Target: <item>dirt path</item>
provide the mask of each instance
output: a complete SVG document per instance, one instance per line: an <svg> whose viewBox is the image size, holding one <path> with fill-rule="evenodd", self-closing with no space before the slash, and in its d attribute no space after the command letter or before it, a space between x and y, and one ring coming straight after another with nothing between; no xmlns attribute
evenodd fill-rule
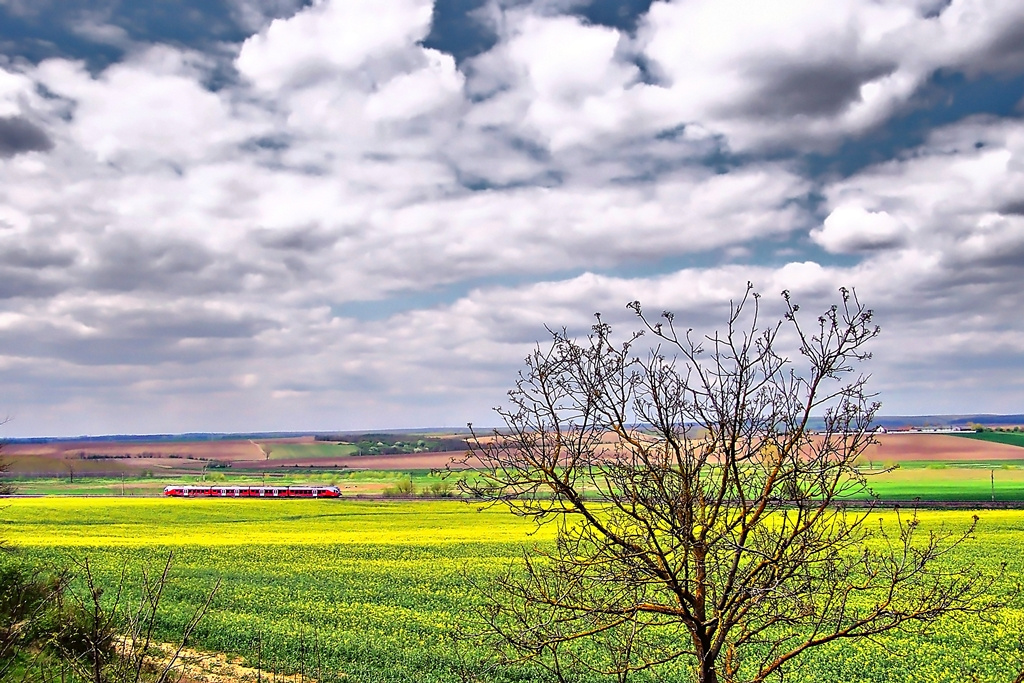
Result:
<svg viewBox="0 0 1024 683"><path fill-rule="evenodd" d="M230 658L225 653L206 652L190 648L183 648L172 669L178 676L171 676L170 680L179 680L183 683L245 683L261 681L267 683L317 683L317 679L300 673L287 675L246 666L244 660L238 657ZM153 647L162 654L151 657L151 664L158 671L162 670L173 657L177 649L176 645L169 643L160 643ZM337 672L336 677L345 678L345 674Z"/></svg>

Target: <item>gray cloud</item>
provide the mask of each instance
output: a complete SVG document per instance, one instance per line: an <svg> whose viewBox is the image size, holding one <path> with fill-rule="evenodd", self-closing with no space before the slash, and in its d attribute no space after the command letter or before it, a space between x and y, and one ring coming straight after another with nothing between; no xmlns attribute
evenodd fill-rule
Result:
<svg viewBox="0 0 1024 683"><path fill-rule="evenodd" d="M9 158L21 153L36 151L50 151L53 147L53 142L43 129L22 116L10 116L8 117L0 117L0 158Z"/></svg>
<svg viewBox="0 0 1024 683"><path fill-rule="evenodd" d="M998 208L999 213L1006 215L1024 216L1024 198L1011 201L1004 204Z"/></svg>
<svg viewBox="0 0 1024 683"><path fill-rule="evenodd" d="M40 273L26 270L20 268L0 267L0 299L10 299L19 297L34 298L43 298L52 296L63 290L65 286Z"/></svg>
<svg viewBox="0 0 1024 683"><path fill-rule="evenodd" d="M88 323L99 323L113 337L122 337L126 339L160 339L174 342L183 339L223 340L252 338L257 334L274 326L272 321L260 315L231 313L227 311L179 310L170 311L146 310L127 313L91 315L83 312L82 321Z"/></svg>
<svg viewBox="0 0 1024 683"><path fill-rule="evenodd" d="M168 363L194 364L218 357L245 357L247 349L240 344L207 344L184 348L178 345L176 339L168 338L106 336L95 338L80 338L54 335L52 331L46 331L40 336L17 336L6 334L0 335L9 355L24 355L38 358L55 359L85 366L109 366L130 365L141 366Z"/></svg>
<svg viewBox="0 0 1024 683"><path fill-rule="evenodd" d="M257 31L275 18L290 16L304 6L308 5L311 0L227 0L232 14L237 22L246 29L253 31Z"/></svg>
<svg viewBox="0 0 1024 683"><path fill-rule="evenodd" d="M1024 286L1024 220L1018 218L1014 220L1017 229L986 239L976 240L980 244L971 244L970 238L945 254L944 258L949 265L949 277L956 282L1011 283L1016 290Z"/></svg>
<svg viewBox="0 0 1024 683"><path fill-rule="evenodd" d="M979 71L996 71L1014 74L1024 73L1024 14L1018 17L1002 26L1000 31L990 43L979 58L969 65L968 70L975 73Z"/></svg>
<svg viewBox="0 0 1024 683"><path fill-rule="evenodd" d="M291 229L277 230L259 230L254 233L254 237L262 246L276 250L314 253L319 252L332 246L338 241L338 236L327 233L316 226L309 226Z"/></svg>
<svg viewBox="0 0 1024 683"><path fill-rule="evenodd" d="M76 262L76 253L66 249L55 249L45 245L33 245L29 246L18 244L5 244L0 246L0 264L21 268L32 269L57 268L67 268Z"/></svg>
<svg viewBox="0 0 1024 683"><path fill-rule="evenodd" d="M740 109L742 113L770 118L800 116L824 117L837 115L854 103L860 101L860 91L863 84L892 73L898 65L893 63L859 64L846 58L837 58L825 61L759 65L752 70L752 75L762 84L759 89Z"/></svg>
<svg viewBox="0 0 1024 683"><path fill-rule="evenodd" d="M27 319L0 332L0 342L8 355L56 359L81 365L144 365L166 363L195 364L222 357L244 358L254 352L253 337L276 326L275 322L257 314L205 309L198 303L193 309L180 306L163 310L153 307L135 307L125 310L113 311L87 304L68 311L60 320Z"/></svg>
<svg viewBox="0 0 1024 683"><path fill-rule="evenodd" d="M215 254L199 242L122 232L102 238L98 246L96 261L89 266L85 279L87 286L101 290L120 292L147 291L191 293L222 291L235 291L239 289L237 262L225 255Z"/></svg>

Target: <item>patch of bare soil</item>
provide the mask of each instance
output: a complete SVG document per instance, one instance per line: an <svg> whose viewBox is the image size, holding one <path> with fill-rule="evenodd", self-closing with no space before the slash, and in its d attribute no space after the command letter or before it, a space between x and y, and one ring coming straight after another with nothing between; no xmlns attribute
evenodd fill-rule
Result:
<svg viewBox="0 0 1024 683"><path fill-rule="evenodd" d="M169 677L171 681L178 680L182 683L243 683L262 681L269 683L317 683L317 679L302 673L286 674L246 666L243 659L236 657L230 657L222 653L206 652L190 648L183 648L171 668L176 674ZM178 646L168 643L154 645L154 650L159 653L147 658L153 668L162 671L178 651ZM344 674L339 673L335 675L344 679Z"/></svg>
<svg viewBox="0 0 1024 683"><path fill-rule="evenodd" d="M957 461L1024 460L1024 449L1010 445L989 442L946 434L923 434L919 433L899 434L890 433L877 436L879 444L870 446L860 459L878 462L895 462L919 460Z"/></svg>
<svg viewBox="0 0 1024 683"><path fill-rule="evenodd" d="M286 470L293 467L332 467L352 469L379 470L419 470L442 469L453 459L462 460L466 454L462 451L449 452L359 456L355 455L332 458L298 458L283 460L235 462L231 470L264 470L279 469Z"/></svg>
<svg viewBox="0 0 1024 683"><path fill-rule="evenodd" d="M129 459L166 458L195 458L219 460L254 459L263 456L257 445L247 440L224 441L148 442L91 442L69 441L40 444L6 444L3 453L9 457L30 457L65 459L72 458L86 459L95 458L125 458Z"/></svg>
<svg viewBox="0 0 1024 683"><path fill-rule="evenodd" d="M2 452L11 462L12 473L33 476L67 476L72 471L76 474L114 476L122 474L137 474L145 470L161 469L172 472L185 472L202 469L209 462L229 462L262 459L264 455L260 446L247 440L162 442L92 442L73 440L40 444L5 444Z"/></svg>

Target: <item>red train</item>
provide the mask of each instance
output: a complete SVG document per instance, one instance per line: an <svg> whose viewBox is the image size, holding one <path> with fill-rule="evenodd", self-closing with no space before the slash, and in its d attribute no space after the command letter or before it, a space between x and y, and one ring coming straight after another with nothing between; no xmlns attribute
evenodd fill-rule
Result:
<svg viewBox="0 0 1024 683"><path fill-rule="evenodd" d="M173 497L217 497L302 498L338 498L342 495L340 489L335 486L218 486L183 485L165 487L163 495Z"/></svg>

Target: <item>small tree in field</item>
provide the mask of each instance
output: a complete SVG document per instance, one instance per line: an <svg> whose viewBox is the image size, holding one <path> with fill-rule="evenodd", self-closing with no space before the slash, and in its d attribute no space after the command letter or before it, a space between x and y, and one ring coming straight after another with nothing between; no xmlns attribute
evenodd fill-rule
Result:
<svg viewBox="0 0 1024 683"><path fill-rule="evenodd" d="M11 474L11 463L3 451L3 443L0 441L0 496L14 495L17 491L17 487L8 478Z"/></svg>
<svg viewBox="0 0 1024 683"><path fill-rule="evenodd" d="M475 435L464 463L477 474L459 484L469 494L558 528L555 546L526 553L523 566L510 568L486 596L485 631L507 658L538 663L562 678L572 672L600 672L624 681L632 671L689 672L701 683L767 680L809 649L836 640L866 638L897 628L925 624L949 613L977 611L977 575L943 565L941 558L973 532L921 532L915 515L888 514L884 523L869 521L870 509L844 507L846 497L869 490L854 462L871 442L871 421L878 407L855 366L870 357L865 347L879 332L868 311L849 290L807 328L786 292L784 319L765 325L759 320L759 296L748 287L746 295L732 307L724 330L703 338L678 328L671 313L652 323L636 301L632 305L643 327L625 343L613 344L610 327L599 320L583 343L557 331L549 348L534 350L509 397L510 407L497 410L505 425L486 438ZM634 349L645 332L659 345L642 353ZM799 355L795 363L782 352L785 338ZM819 416L820 429L811 432L812 416Z"/></svg>

